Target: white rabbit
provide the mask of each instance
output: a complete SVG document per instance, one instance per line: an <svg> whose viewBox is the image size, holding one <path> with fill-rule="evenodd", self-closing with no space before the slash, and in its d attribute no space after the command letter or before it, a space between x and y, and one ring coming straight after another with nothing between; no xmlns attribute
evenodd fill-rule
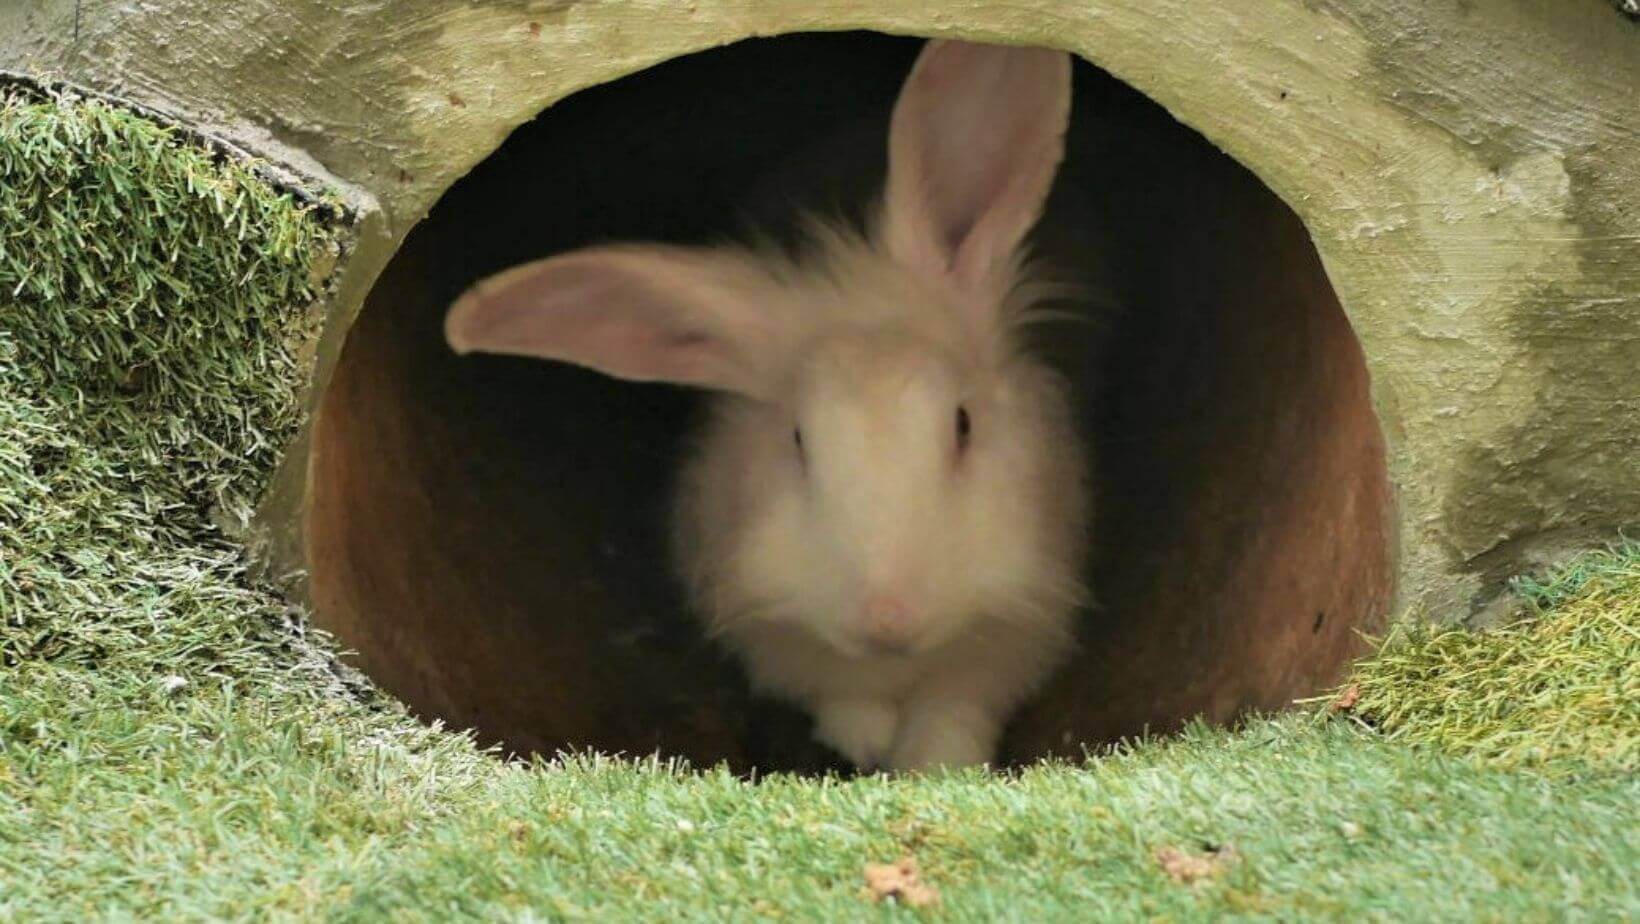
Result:
<svg viewBox="0 0 1640 924"><path fill-rule="evenodd" d="M987 763L1010 713L1070 652L1074 612L1088 599L1082 577L1090 512L1084 485L1085 459L1062 382L1025 350L1022 330L1051 289L1021 253L1062 159L1071 92L1071 60L1052 51L935 40L919 56L892 114L883 197L865 233L816 222L810 252L794 257L763 247L594 246L513 268L476 284L449 311L445 335L454 348L568 361L633 381L663 381L711 389L720 395L677 488L674 562L708 631L739 654L755 687L810 710L817 737L863 768L909 769Z"/></svg>

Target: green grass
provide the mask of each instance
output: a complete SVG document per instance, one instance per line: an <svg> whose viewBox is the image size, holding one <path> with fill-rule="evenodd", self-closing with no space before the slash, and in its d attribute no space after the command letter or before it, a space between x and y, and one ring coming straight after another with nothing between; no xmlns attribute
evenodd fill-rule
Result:
<svg viewBox="0 0 1640 924"><path fill-rule="evenodd" d="M459 915L509 919L1068 919L1614 920L1640 916L1640 792L1633 745L1640 546L1624 544L1519 590L1547 612L1538 622L1493 634L1407 632L1361 669L1354 709L1253 720L1237 732L1195 728L1176 739L1006 777L739 780L724 773L584 757L532 765L500 763L457 735L417 725L394 704L335 672L330 647L251 575L218 524L241 520L302 414L298 391L314 326L308 307L337 233L311 209L156 125L97 103L12 95L0 104L0 920L445 919ZM863 864L913 854L944 901L923 911L872 904L860 896ZM1157 848L1233 844L1240 860L1196 888L1172 883L1154 859Z"/></svg>
<svg viewBox="0 0 1640 924"><path fill-rule="evenodd" d="M7 792L23 792L7 813L28 823L27 834L0 847L9 894L0 906L23 919L123 914L169 920L268 914L365 920L465 915L645 920L784 913L800 920L852 919L874 910L859 897L862 863L913 853L943 897L942 912L953 919L1077 920L1164 915L1180 920L1225 913L1394 920L1548 920L1579 912L1605 921L1640 911L1632 870L1639 855L1633 807L1640 791L1631 776L1606 775L1559 782L1397 747L1338 724L1318 728L1300 718L1261 722L1237 735L1204 731L1081 767L1047 766L1010 779L810 781L779 777L754 785L729 776L586 759L536 769L490 763L447 736L390 727L364 738L350 716L285 712L215 691L149 711L53 709L39 718L56 731L53 752L17 760ZM1151 856L1158 847L1234 843L1242 859L1220 880L1192 890L1169 882Z"/></svg>
<svg viewBox="0 0 1640 924"><path fill-rule="evenodd" d="M1520 580L1515 587L1537 610L1536 618L1484 633L1435 628L1426 623L1402 623L1377 654L1359 666L1352 684L1359 697L1354 709L1392 740L1430 746L1483 759L1498 767L1534 767L1550 773L1579 772L1588 767L1640 772L1640 542L1625 542L1608 551L1587 554L1548 580Z"/></svg>

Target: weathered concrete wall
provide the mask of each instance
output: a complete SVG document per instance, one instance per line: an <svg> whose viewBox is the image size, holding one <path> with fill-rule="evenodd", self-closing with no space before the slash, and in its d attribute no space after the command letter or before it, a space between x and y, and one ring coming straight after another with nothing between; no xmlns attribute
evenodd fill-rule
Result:
<svg viewBox="0 0 1640 924"><path fill-rule="evenodd" d="M818 0L802 4L739 0L635 0L626 3L309 0L118 2L111 0L15 0L0 8L0 68L57 76L155 106L339 186L367 215L323 348L322 381L352 314L396 245L446 188L523 122L567 94L691 51L754 35L853 28L1047 45L1073 50L1142 90L1253 170L1305 220L1366 350L1398 491L1403 606L1447 611L1482 606L1502 576L1640 521L1640 32L1609 5L1558 0L1270 0L1257 4L1204 4L1183 0ZM268 526L291 538L304 454L295 451Z"/></svg>

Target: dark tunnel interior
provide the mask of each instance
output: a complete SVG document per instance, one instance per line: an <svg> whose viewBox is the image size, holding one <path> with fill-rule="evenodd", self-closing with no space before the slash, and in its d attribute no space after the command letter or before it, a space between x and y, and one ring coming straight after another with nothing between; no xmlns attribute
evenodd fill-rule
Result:
<svg viewBox="0 0 1640 924"><path fill-rule="evenodd" d="M351 330L316 423L306 526L316 619L354 650L360 667L414 710L525 754L569 748L672 755L741 769L819 771L839 760L809 740L804 715L749 695L738 667L700 638L665 564L665 515L672 478L699 396L678 388L622 383L567 366L489 356L456 357L442 341L442 313L469 283L500 268L584 244L625 238L701 243L735 232L761 174L795 163L850 124L886 126L890 106L920 43L866 32L754 39L675 60L564 100L519 129L440 201L392 259ZM1097 537L1086 565L1099 605L1082 616L1078 654L1015 719L1002 758L1014 763L1144 732L1169 732L1193 715L1224 723L1251 709L1276 709L1335 680L1388 613L1393 587L1391 493L1363 355L1302 222L1256 177L1142 95L1090 64L1078 62L1068 155L1050 207L1086 232L1077 247L1097 247L1117 309L1100 315L1103 347L1062 336L1053 354L1073 379L1096 461ZM835 195L813 172L815 195Z"/></svg>

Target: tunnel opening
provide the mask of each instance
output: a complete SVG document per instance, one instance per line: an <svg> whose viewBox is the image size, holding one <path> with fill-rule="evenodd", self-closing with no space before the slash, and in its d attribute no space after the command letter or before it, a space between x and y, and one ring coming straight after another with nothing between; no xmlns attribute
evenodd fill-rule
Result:
<svg viewBox="0 0 1640 924"><path fill-rule="evenodd" d="M680 388L624 383L561 364L450 352L440 326L447 307L473 281L508 266L589 243L634 239L697 244L721 239L757 217L761 176L781 175L786 198L830 197L843 208L859 197L815 159L828 136L866 124L885 134L890 108L921 41L863 32L755 39L674 60L565 99L519 130L442 198L386 267L351 329L316 418L305 530L316 620L355 653L359 667L416 711L523 754L575 748L672 755L741 769L819 771L842 763L810 738L806 716L750 693L738 665L701 638L666 563L666 517L672 481L701 396ZM1390 611L1393 587L1391 492L1363 354L1300 219L1255 176L1132 88L1078 60L1068 153L1051 204L1102 254L1102 280L1119 308L1086 327L1098 337L1057 336L1052 357L1072 379L1095 462L1096 536L1086 567L1099 604L1081 617L1077 656L1014 718L999 756L1011 763L1180 725L1194 715L1224 723L1250 710L1277 709L1336 680Z"/></svg>

